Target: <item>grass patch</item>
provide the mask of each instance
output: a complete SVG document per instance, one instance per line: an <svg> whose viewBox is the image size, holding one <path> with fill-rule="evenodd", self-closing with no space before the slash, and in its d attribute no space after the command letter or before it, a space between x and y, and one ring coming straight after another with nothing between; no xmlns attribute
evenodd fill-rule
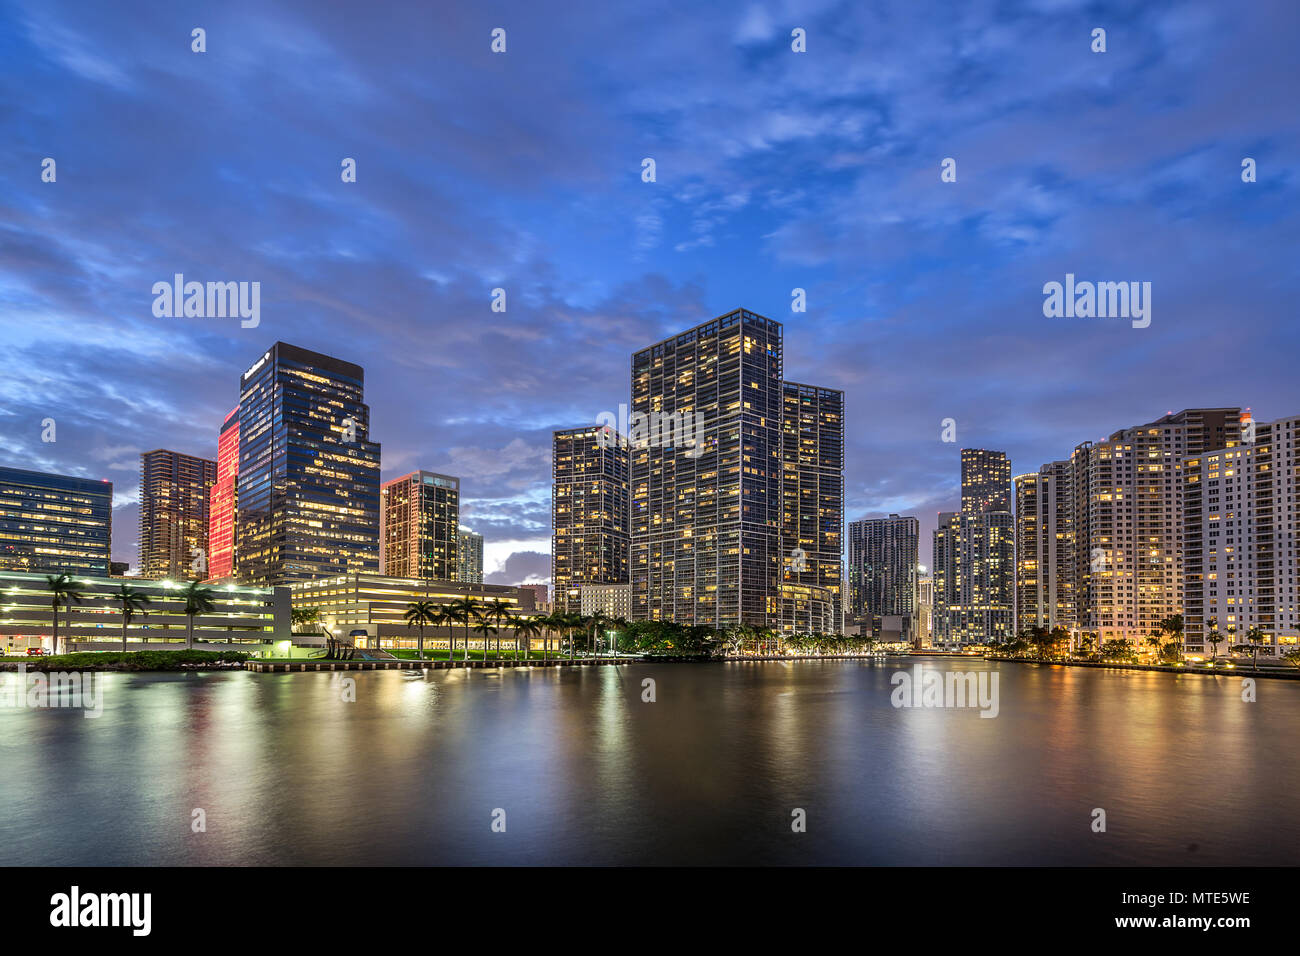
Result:
<svg viewBox="0 0 1300 956"><path fill-rule="evenodd" d="M208 666L244 662L252 656L247 652L227 651L177 650L173 651L101 652L79 652L54 656L0 658L5 663L25 663L29 671L78 670L167 671L173 671L196 666Z"/></svg>

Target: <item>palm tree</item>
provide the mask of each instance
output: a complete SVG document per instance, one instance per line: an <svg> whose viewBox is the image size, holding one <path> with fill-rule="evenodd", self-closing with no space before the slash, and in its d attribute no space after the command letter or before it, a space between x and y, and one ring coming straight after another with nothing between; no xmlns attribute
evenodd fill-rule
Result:
<svg viewBox="0 0 1300 956"><path fill-rule="evenodd" d="M568 621L568 613L557 609L545 619L547 630L544 645L544 661L549 660L549 653L552 635L557 638L557 648L562 654L562 637Z"/></svg>
<svg viewBox="0 0 1300 956"><path fill-rule="evenodd" d="M544 619L536 617L517 617L512 618L512 625L515 631L517 647L517 659L519 650L520 641L522 640L523 657L526 661L530 657L531 649L531 639L543 631L543 623Z"/></svg>
<svg viewBox="0 0 1300 956"><path fill-rule="evenodd" d="M137 612L142 612L151 602L145 593L123 582L113 597L120 605L122 609L122 653L127 652L127 629Z"/></svg>
<svg viewBox="0 0 1300 956"><path fill-rule="evenodd" d="M572 660L576 657L576 647L575 632L581 630L585 630L587 623L587 619L577 613L564 614L563 622L564 620L563 628L568 633L569 653L569 659Z"/></svg>
<svg viewBox="0 0 1300 956"><path fill-rule="evenodd" d="M598 640L598 636L600 632L607 629L612 623L612 618L602 611L598 610L592 615L585 619L587 626L591 628L591 636L590 649L594 656L596 649Z"/></svg>
<svg viewBox="0 0 1300 956"><path fill-rule="evenodd" d="M448 608L456 613L455 620L463 625L465 630L465 641L462 661L467 663L469 647L469 634L471 627L480 617L480 602L471 596L467 596L452 603Z"/></svg>
<svg viewBox="0 0 1300 956"><path fill-rule="evenodd" d="M1175 660L1181 660L1184 634L1184 619L1182 614L1174 614L1163 619L1159 625L1161 632L1170 636L1175 645Z"/></svg>
<svg viewBox="0 0 1300 956"><path fill-rule="evenodd" d="M1224 640L1220 633L1218 627L1217 621L1212 621L1206 639L1212 646L1212 664L1217 661L1217 647Z"/></svg>
<svg viewBox="0 0 1300 956"><path fill-rule="evenodd" d="M413 626L417 627L419 632L417 653L420 660L424 660L424 627L437 624L441 612L438 606L433 602L425 600L408 603L403 617L408 629Z"/></svg>
<svg viewBox="0 0 1300 956"><path fill-rule="evenodd" d="M75 590L75 581L71 575L65 572L57 575L47 575L46 580L48 589L52 596L53 620L52 654L58 654L58 612L60 603L66 604L70 613L72 601L82 601L83 595Z"/></svg>
<svg viewBox="0 0 1300 956"><path fill-rule="evenodd" d="M489 642L489 634L498 634L499 629L493 625L490 616L486 613L481 613L473 629L477 633L481 634L483 638L483 659L486 664L487 654Z"/></svg>
<svg viewBox="0 0 1300 956"><path fill-rule="evenodd" d="M1260 646L1266 643L1267 636L1262 628L1258 626L1253 626L1247 631L1246 640L1253 650L1253 655L1252 668L1257 670L1258 664L1258 655Z"/></svg>
<svg viewBox="0 0 1300 956"><path fill-rule="evenodd" d="M487 605L484 613L486 617L499 627L507 627L514 617L514 606L500 598L496 598ZM497 637L496 656L500 658L500 636Z"/></svg>
<svg viewBox="0 0 1300 956"><path fill-rule="evenodd" d="M184 606L183 613L188 617L187 632L187 649L193 649L193 629L196 615L210 613L215 605L214 590L197 581L193 581L186 586L181 595L184 600Z"/></svg>

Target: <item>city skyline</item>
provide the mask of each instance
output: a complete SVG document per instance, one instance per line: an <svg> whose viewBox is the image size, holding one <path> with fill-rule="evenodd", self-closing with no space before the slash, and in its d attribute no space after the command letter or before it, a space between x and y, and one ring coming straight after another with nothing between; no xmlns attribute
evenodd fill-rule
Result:
<svg viewBox="0 0 1300 956"><path fill-rule="evenodd" d="M1110 4L971 10L937 20L903 5L880 15L834 3L801 13L810 52L791 54L783 15L763 6L697 12L687 32L670 16L578 6L562 22L517 4L509 54L491 59L489 14L476 11L440 28L417 10L393 10L381 45L325 6L310 16L296 4L234 5L207 13L213 43L202 57L190 52L188 31L155 14L16 2L0 13L6 50L0 83L14 109L0 162L8 240L0 252L0 285L7 303L4 461L19 467L114 480L115 558L135 564L139 453L159 447L210 459L230 399L227 372L276 339L342 357L373 371L374 440L386 446L383 481L420 467L460 476L469 490L463 517L487 538L487 579L512 583L548 576L549 434L618 406L632 349L740 305L787 323L789 380L824 382L846 391L846 518L917 514L924 561L937 514L958 504L952 464L957 447L1000 447L1021 474L1119 426L1182 408L1245 404L1263 421L1293 414L1286 360L1300 341L1288 318L1298 280L1286 257L1296 240L1297 128L1281 100L1254 92L1288 87L1299 11L1279 3L1232 14L1204 3L1128 11ZM1152 325L1043 317L1042 284L1067 276L1153 282ZM260 327L242 328L238 319L155 318L150 287L179 273L199 281L260 281ZM290 79L268 99L256 63L286 59L314 78L311 92ZM452 104L473 123L456 131L406 121ZM131 119L142 114L177 134L167 150ZM1094 19L1107 22L1111 48L1102 56L1088 49ZM427 85L393 91L390 70L427 78ZM59 161L57 183L39 179L44 156ZM342 158L356 158L357 182L339 181ZM1251 368L1248 390L1218 371ZM58 421L58 441L41 442L42 419ZM957 182L939 180L944 158L957 159ZM792 289L806 290L807 313L791 313ZM30 75L42 77L41 100L22 94ZM956 445L938 438L946 418L956 419ZM1241 181L1245 156L1258 162L1257 182ZM496 287L509 295L505 314L489 308ZM657 182L640 179L645 157L656 159Z"/></svg>

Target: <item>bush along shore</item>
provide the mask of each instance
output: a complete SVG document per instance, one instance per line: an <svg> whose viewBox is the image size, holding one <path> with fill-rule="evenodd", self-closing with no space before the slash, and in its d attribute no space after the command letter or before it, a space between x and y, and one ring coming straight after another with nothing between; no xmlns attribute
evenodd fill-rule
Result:
<svg viewBox="0 0 1300 956"><path fill-rule="evenodd" d="M73 671L123 671L127 672L242 669L251 655L247 652L225 651L175 650L171 651L105 652L78 652L51 656L13 657L0 658L0 670L15 671L22 665L28 672Z"/></svg>

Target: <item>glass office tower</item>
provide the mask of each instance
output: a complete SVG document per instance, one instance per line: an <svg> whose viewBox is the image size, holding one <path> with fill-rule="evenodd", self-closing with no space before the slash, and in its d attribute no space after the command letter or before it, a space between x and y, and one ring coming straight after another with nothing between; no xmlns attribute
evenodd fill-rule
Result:
<svg viewBox="0 0 1300 956"><path fill-rule="evenodd" d="M107 576L109 572L111 536L112 488L111 482L0 467L0 570L31 571Z"/></svg>
<svg viewBox="0 0 1300 956"><path fill-rule="evenodd" d="M349 573L378 573L380 560L380 445L369 440L369 408L364 402L364 371L359 365L277 341L241 376L239 478L236 514L236 573L241 582L259 585L281 585Z"/></svg>

